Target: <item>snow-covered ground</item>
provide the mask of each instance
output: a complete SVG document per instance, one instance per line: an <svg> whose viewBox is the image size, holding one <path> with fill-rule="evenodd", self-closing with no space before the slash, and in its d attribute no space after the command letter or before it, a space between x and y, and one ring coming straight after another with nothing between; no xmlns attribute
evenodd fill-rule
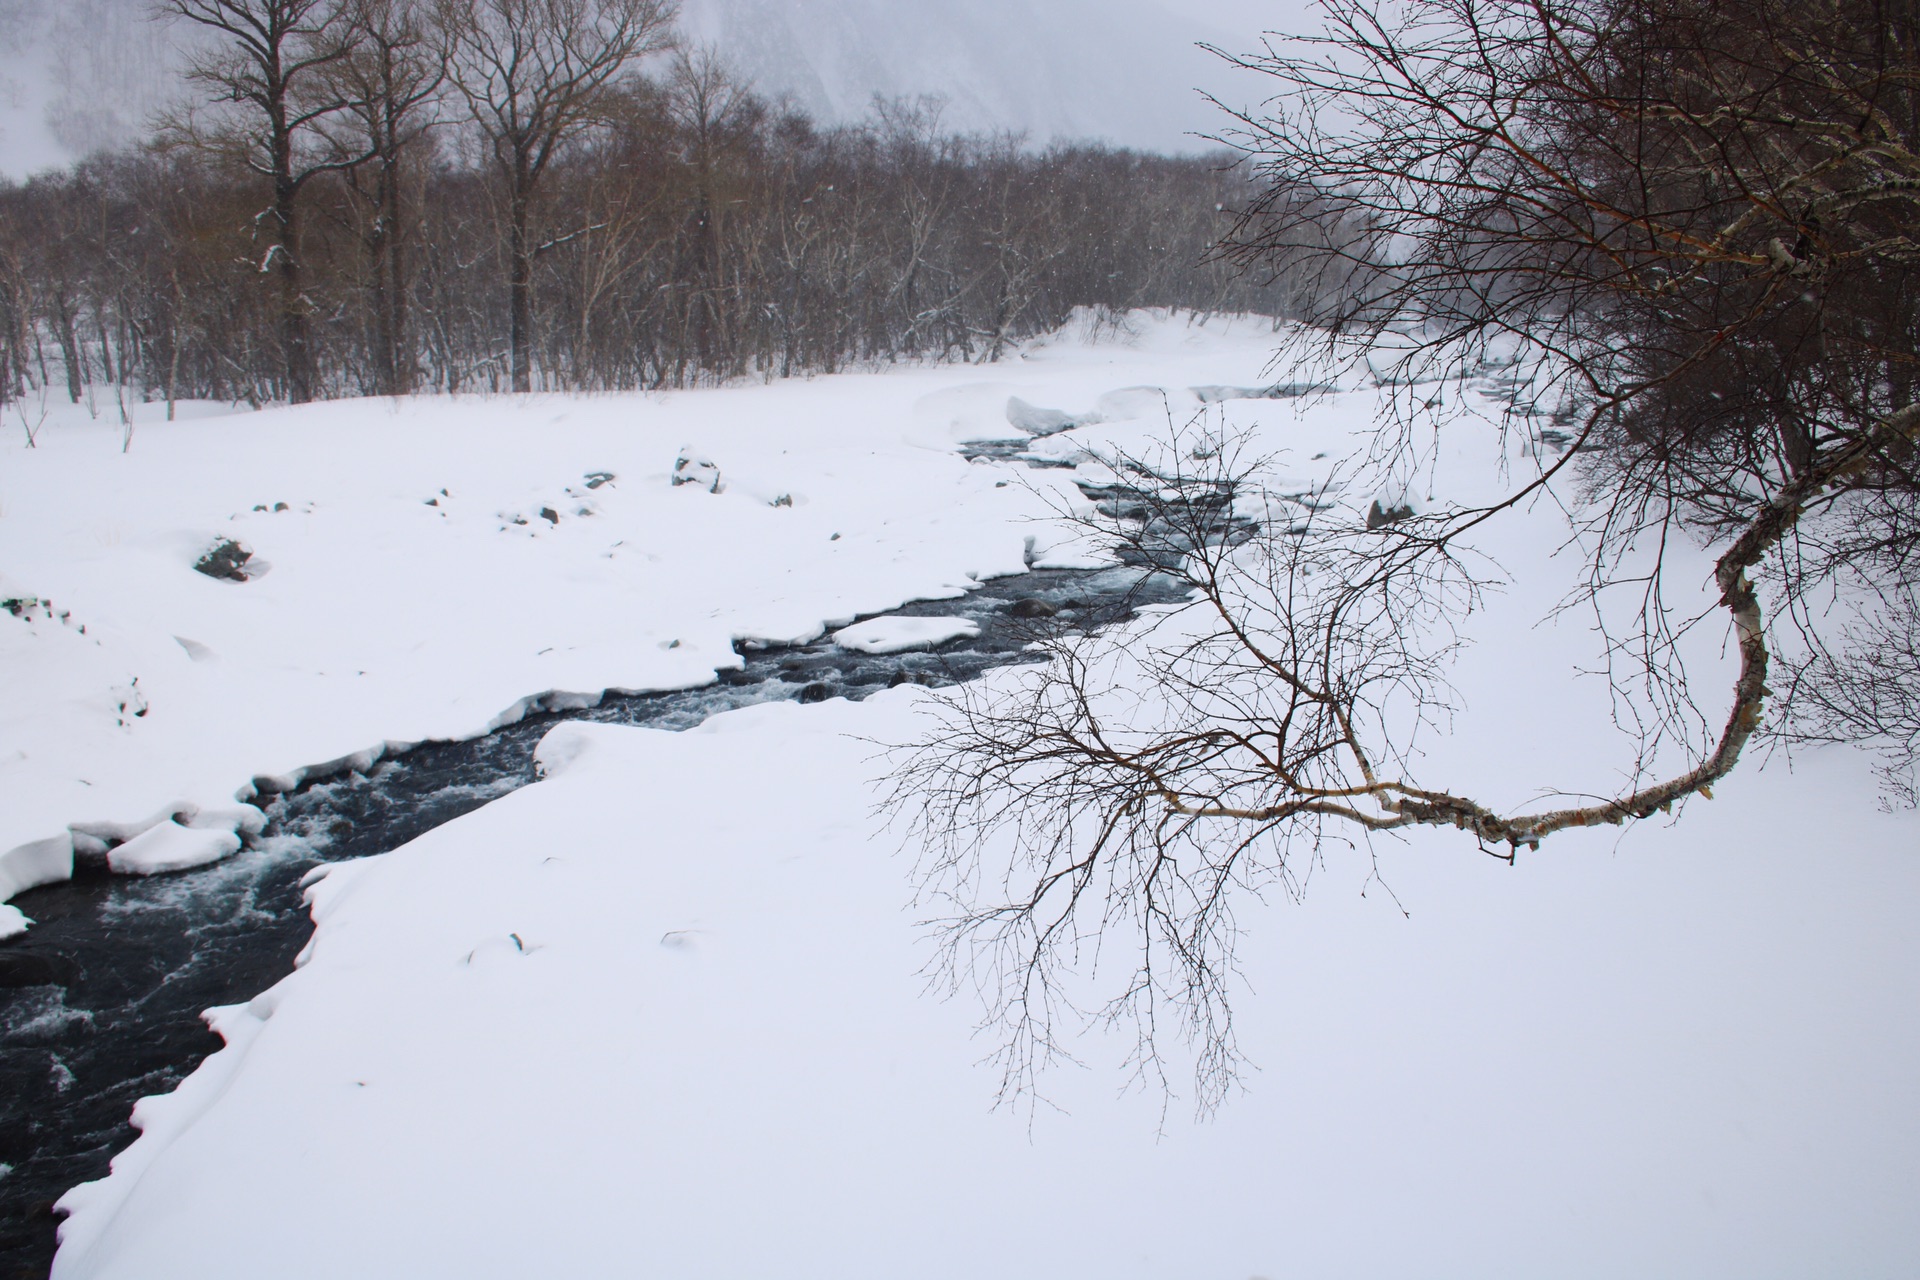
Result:
<svg viewBox="0 0 1920 1280"><path fill-rule="evenodd" d="M1902 1276L1920 1250L1920 925L1920 821L1878 809L1865 761L1841 751L1745 769L1673 824L1563 835L1510 868L1439 832L1378 846L1373 858L1329 845L1304 901L1248 909L1241 1041L1261 1070L1212 1122L1122 1087L1125 1040L1090 1034L1046 1084L1053 1107L995 1109L971 998L933 998L901 839L874 813L877 743L914 737L926 692L906 686L863 702L752 706L688 733L562 725L541 746L546 778L383 857L336 868L313 888L317 934L292 977L212 1019L229 1046L134 1117L144 1133L105 1180L71 1192L57 1277L774 1276L790 1277ZM993 369L924 369L667 397L340 405L141 427L123 457L117 426L64 423L0 456L0 595L53 598L54 615L0 620L0 802L8 849L177 811L202 824L143 838L168 858L242 823L233 788L389 740L476 732L542 692L688 684L731 662L734 636L797 637L993 574L1088 551L1038 519L1071 474L959 460L954 440L1065 427L1034 446L1064 458L1101 439L1137 444L1210 399L1311 484L1351 452L1377 407L1372 390L1300 402L1224 398L1274 381L1261 326L1143 321L1131 342L1051 341ZM1427 745L1450 783L1513 799L1570 778L1603 788L1617 762L1589 729L1605 691L1570 676L1592 647L1577 621L1538 626L1568 573L1555 514L1541 510L1494 536L1514 585L1474 621L1454 736ZM1439 498L1499 483L1491 431L1451 426ZM207 580L190 566L219 537L240 539L272 568L245 584ZM669 481L683 446L719 467L720 491ZM887 624L841 635L851 647L893 648L933 637Z"/></svg>

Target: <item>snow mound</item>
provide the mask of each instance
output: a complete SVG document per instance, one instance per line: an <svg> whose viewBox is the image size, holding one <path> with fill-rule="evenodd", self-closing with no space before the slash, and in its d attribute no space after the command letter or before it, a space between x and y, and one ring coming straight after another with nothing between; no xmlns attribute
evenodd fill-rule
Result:
<svg viewBox="0 0 1920 1280"><path fill-rule="evenodd" d="M30 888L69 879L72 873L74 851L71 834L64 832L57 836L24 843L0 853L0 902ZM0 926L0 936L7 936L9 931Z"/></svg>
<svg viewBox="0 0 1920 1280"><path fill-rule="evenodd" d="M1100 421L1096 414L1078 418L1059 410L1036 406L1016 396L1008 399L1005 414L1010 425L1037 438L1060 433L1082 424Z"/></svg>
<svg viewBox="0 0 1920 1280"><path fill-rule="evenodd" d="M0 940L4 940L25 932L32 922L17 908L7 904L0 904ZM0 1171L4 1171L5 1166L0 1166Z"/></svg>
<svg viewBox="0 0 1920 1280"><path fill-rule="evenodd" d="M956 639L980 634L980 624L969 619L883 616L834 632L833 642L843 649L870 654L887 654L918 650L929 650Z"/></svg>
<svg viewBox="0 0 1920 1280"><path fill-rule="evenodd" d="M610 735L625 731L622 727L579 721L568 721L557 725L542 737L534 752L534 765L536 776L542 779L555 778L565 772Z"/></svg>
<svg viewBox="0 0 1920 1280"><path fill-rule="evenodd" d="M110 869L121 874L150 875L183 870L217 862L239 851L242 841L232 830L220 828L207 829L181 826L169 820L159 824L110 851L108 855Z"/></svg>

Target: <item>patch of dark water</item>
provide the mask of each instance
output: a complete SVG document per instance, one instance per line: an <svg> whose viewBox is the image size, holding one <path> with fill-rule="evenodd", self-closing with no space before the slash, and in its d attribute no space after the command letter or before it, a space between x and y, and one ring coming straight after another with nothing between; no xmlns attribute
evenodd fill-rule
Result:
<svg viewBox="0 0 1920 1280"><path fill-rule="evenodd" d="M73 881L30 891L14 900L37 923L28 934L0 945L0 1167L0 1274L0 1278L46 1277L55 1247L54 1201L73 1185L106 1175L111 1157L135 1137L127 1118L136 1099L169 1091L221 1044L198 1017L206 1008L248 1000L286 975L311 931L299 881L312 866L383 853L532 781L533 750L550 727L566 718L684 730L719 712L764 701L858 698L906 680L937 686L968 680L993 667L1032 659L1026 647L1044 628L1095 629L1122 620L1138 606L1182 599L1186 589L1170 577L1124 568L1096 571L1041 571L989 581L960 598L913 603L888 614L970 618L981 633L928 652L875 656L840 651L828 638L798 646L740 646L744 667L703 688L666 693L609 695L590 709L538 713L479 739L424 743L361 772L309 781L296 791L265 798L268 827L243 853L210 868L147 879L113 877L100 868L83 868Z"/></svg>

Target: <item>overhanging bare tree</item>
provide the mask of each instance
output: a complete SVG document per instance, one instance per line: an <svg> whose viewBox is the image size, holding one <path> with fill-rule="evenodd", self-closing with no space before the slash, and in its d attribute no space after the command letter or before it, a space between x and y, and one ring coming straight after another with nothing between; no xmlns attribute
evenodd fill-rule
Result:
<svg viewBox="0 0 1920 1280"><path fill-rule="evenodd" d="M511 379L514 391L531 390L533 266L545 246L534 227L536 193L562 145L608 117L611 95L639 58L668 46L677 6L668 0L442 0L439 19L447 38L453 82L467 103L502 188L507 225Z"/></svg>
<svg viewBox="0 0 1920 1280"><path fill-rule="evenodd" d="M1253 270L1282 260L1344 287L1312 289L1301 347L1393 349L1385 377L1405 389L1371 459L1404 466L1432 401L1424 385L1504 365L1515 377L1515 419L1551 414L1565 445L1495 503L1394 520L1254 510L1247 541L1221 520L1220 495L1255 496L1259 468L1220 467L1232 448L1178 446L1164 459L1111 459L1132 490L1107 533L1130 554L1184 575L1195 603L1109 644L1072 636L1004 701L962 692L902 772L896 800L932 839L927 888L950 905L948 963L984 985L1007 1034L1009 1084L1018 1088L1054 1048L1063 977L1078 956L1130 946L1135 963L1104 1013L1135 1020L1150 1065L1164 1013L1197 1043L1202 1099L1215 1100L1234 1074L1229 997L1236 896L1291 879L1324 835L1451 826L1506 859L1568 828L1634 822L1711 792L1765 727L1783 645L1812 688L1847 671L1822 659L1814 600L1867 600L1883 639L1897 634L1920 557L1920 407L1913 395L1920 315L1909 280L1920 255L1920 8L1877 0L1328 0L1328 34L1232 59L1278 91L1233 134L1266 183L1222 251ZM1470 535L1550 488L1574 508L1593 553L1584 594L1604 626L1614 678L1650 710L1628 744L1627 785L1567 778L1560 802L1515 812L1422 779L1411 745L1447 708L1442 665L1479 584ZM1716 549L1711 590L1739 658L1731 689L1717 708L1696 702L1679 655L1678 633L1705 621L1668 605L1666 549L1692 540ZM1884 642L1879 686L1818 702L1826 723L1911 732L1911 662ZM1011 862L982 868L981 849L1011 850Z"/></svg>

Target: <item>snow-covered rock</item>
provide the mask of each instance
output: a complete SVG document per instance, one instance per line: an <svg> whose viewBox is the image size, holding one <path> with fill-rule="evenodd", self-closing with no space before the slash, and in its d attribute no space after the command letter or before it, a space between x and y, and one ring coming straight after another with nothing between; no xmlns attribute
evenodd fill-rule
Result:
<svg viewBox="0 0 1920 1280"><path fill-rule="evenodd" d="M977 622L964 618L881 616L834 632L832 638L835 644L846 650L878 655L936 648L955 639L979 635L981 628Z"/></svg>
<svg viewBox="0 0 1920 1280"><path fill-rule="evenodd" d="M1004 412L1009 425L1028 434L1038 437L1054 435L1084 423L1096 423L1102 419L1092 415L1077 418L1061 410L1038 407L1016 396L1009 398Z"/></svg>
<svg viewBox="0 0 1920 1280"><path fill-rule="evenodd" d="M719 494L723 487L722 474L717 464L705 457L683 450L676 460L671 477L672 486L694 485L710 493Z"/></svg>
<svg viewBox="0 0 1920 1280"><path fill-rule="evenodd" d="M230 828L194 828L169 821L158 824L130 840L111 849L107 856L111 869L121 874L150 875L184 870L219 861L239 851L243 842Z"/></svg>

